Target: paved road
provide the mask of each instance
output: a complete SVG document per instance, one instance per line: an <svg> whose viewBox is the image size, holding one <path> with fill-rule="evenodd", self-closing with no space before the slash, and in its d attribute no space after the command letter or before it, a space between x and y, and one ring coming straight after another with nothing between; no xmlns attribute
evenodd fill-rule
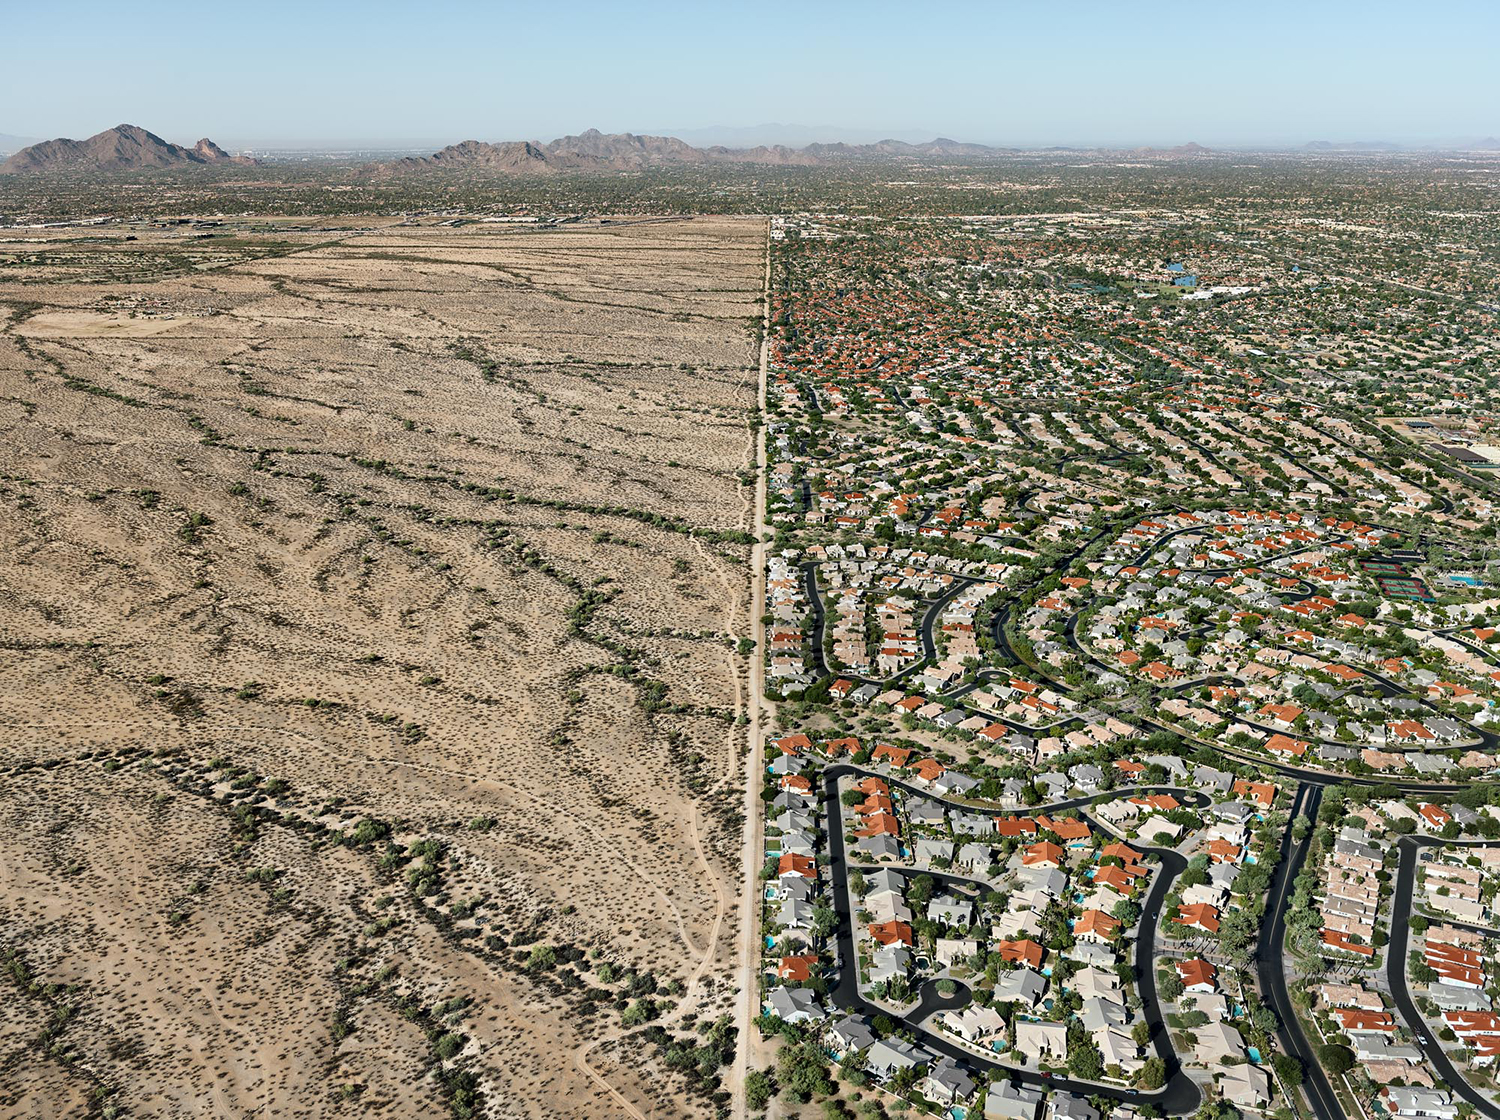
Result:
<svg viewBox="0 0 1500 1120"><path fill-rule="evenodd" d="M1255 963L1259 990L1280 1019L1277 1041L1282 1050L1300 1060L1304 1069L1303 1089L1318 1120L1344 1120L1345 1114L1318 1060L1316 1051L1303 1032L1288 990L1284 962L1286 929L1285 912L1295 879L1305 859L1313 832L1311 828L1300 843L1295 842L1290 821L1283 834L1280 859L1269 889L1268 904L1255 954ZM1292 810L1292 821L1304 815L1315 825L1323 787L1312 784L1299 786Z"/></svg>
<svg viewBox="0 0 1500 1120"><path fill-rule="evenodd" d="M1448 1059L1439 1042L1432 1038L1421 1018L1410 992L1406 976L1410 937L1408 917L1412 914L1412 898L1419 855L1421 848L1440 845L1445 842L1434 838L1405 837L1397 844L1400 861L1392 905L1391 939L1387 947L1386 972L1388 983L1398 1010L1406 1024L1418 1038L1418 1044L1437 1074L1438 1079L1457 1095L1472 1104L1481 1115L1500 1120L1500 1109L1495 1102L1470 1085ZM1474 844L1470 846L1497 846L1500 842Z"/></svg>
<svg viewBox="0 0 1500 1120"><path fill-rule="evenodd" d="M1182 1071L1163 1032L1154 1040L1158 1051L1169 1064L1169 1079L1163 1090L1147 1093L1060 1077L1048 1077L983 1057L922 1025L920 1021L939 1007L964 1006L957 996L940 1000L934 988L927 984L917 1007L901 1020L927 1049L962 1061L971 1068L987 1071L996 1068L1016 1082L1088 1096L1096 1095L1138 1104L1151 1102L1166 1115L1184 1115L1196 1111L1202 1097L1196 1084ZM847 885L849 866L846 861L837 782L841 776L868 773L860 768L844 764L827 767L823 773L823 796L829 846L828 867L832 882L835 908L839 920L837 938L841 971L830 997L836 1007L870 1016L890 1015L886 1010L868 1001L859 993L857 979L857 955ZM1160 1021L1148 951L1146 961L1146 978L1139 978L1143 1005L1149 993L1148 1018ZM1148 900L1155 898L1157 914L1171 880L1181 869L1172 870L1164 865ZM1152 925L1146 941L1153 940L1156 928ZM1147 928L1143 916L1142 937Z"/></svg>

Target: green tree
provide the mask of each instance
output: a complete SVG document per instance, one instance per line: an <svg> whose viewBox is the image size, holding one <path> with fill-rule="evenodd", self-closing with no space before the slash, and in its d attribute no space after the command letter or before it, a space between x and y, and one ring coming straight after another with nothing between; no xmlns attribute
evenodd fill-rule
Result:
<svg viewBox="0 0 1500 1120"><path fill-rule="evenodd" d="M745 1086L747 1106L752 1110L759 1111L765 1109L774 1093L774 1088L770 1079L764 1071L758 1070L751 1070L746 1076Z"/></svg>
<svg viewBox="0 0 1500 1120"><path fill-rule="evenodd" d="M1355 1055L1349 1047L1335 1043L1326 1043L1319 1047L1317 1053L1319 1062L1328 1074L1337 1077L1352 1070L1355 1065Z"/></svg>
<svg viewBox="0 0 1500 1120"><path fill-rule="evenodd" d="M1272 1063L1278 1077L1288 1086L1294 1088L1302 1083L1303 1077L1303 1065L1296 1057L1282 1053L1278 1053L1272 1056Z"/></svg>
<svg viewBox="0 0 1500 1120"><path fill-rule="evenodd" d="M777 1080L785 1092L795 1100L806 1102L816 1096L824 1096L833 1090L828 1074L827 1060L821 1050L813 1043L804 1043L800 1045L785 1047L778 1056L777 1069Z"/></svg>
<svg viewBox="0 0 1500 1120"><path fill-rule="evenodd" d="M1144 1063L1137 1076L1137 1086L1148 1091L1162 1088L1166 1082L1166 1069L1165 1062L1159 1057L1153 1056Z"/></svg>

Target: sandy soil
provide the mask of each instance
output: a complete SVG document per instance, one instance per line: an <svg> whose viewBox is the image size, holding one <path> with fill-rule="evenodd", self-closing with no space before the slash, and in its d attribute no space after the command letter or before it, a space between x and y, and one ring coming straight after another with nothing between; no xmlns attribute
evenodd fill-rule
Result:
<svg viewBox="0 0 1500 1120"><path fill-rule="evenodd" d="M80 1100L127 1115L436 1115L452 1105L445 1078L471 1071L485 1116L628 1115L649 1100L658 1116L707 1110L625 1033L609 1000L580 1011L579 988L604 987L587 957L550 974L517 965L532 945L562 946L656 978L666 1025L735 1008L747 661L731 645L750 629L748 549L732 535L751 528L756 339L764 269L763 222L704 219L535 230L393 226L141 283L0 283L0 425L0 671L0 947L25 964L0 1036L0 1114L78 1116ZM412 885L412 842L433 838L443 849L435 879ZM389 827L394 849L347 839L363 817ZM462 1035L462 1050L444 1061L433 1054L433 1032ZM37 1042L59 999L71 1005L56 1039ZM431 1020L432 1007L467 1000L450 1025Z"/></svg>

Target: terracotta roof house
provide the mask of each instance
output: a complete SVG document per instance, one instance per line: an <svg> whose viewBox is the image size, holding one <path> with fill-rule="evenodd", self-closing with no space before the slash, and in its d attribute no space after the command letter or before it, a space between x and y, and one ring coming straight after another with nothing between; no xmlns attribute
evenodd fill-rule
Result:
<svg viewBox="0 0 1500 1120"><path fill-rule="evenodd" d="M812 742L806 734L795 734L776 740L775 744L783 754L795 755L812 748Z"/></svg>
<svg viewBox="0 0 1500 1120"><path fill-rule="evenodd" d="M1175 967L1187 990L1197 992L1214 991L1217 972L1215 966L1200 958L1191 959L1175 962Z"/></svg>
<svg viewBox="0 0 1500 1120"><path fill-rule="evenodd" d="M812 979L812 970L817 964L819 959L816 954L800 955L782 957L776 971L777 978L794 982L805 982Z"/></svg>
<svg viewBox="0 0 1500 1120"><path fill-rule="evenodd" d="M1218 910L1209 904L1180 905L1178 916L1173 919L1174 923L1211 933L1217 933L1219 928Z"/></svg>
<svg viewBox="0 0 1500 1120"><path fill-rule="evenodd" d="M1276 785L1268 783L1260 783L1244 779L1236 779L1232 787L1232 793L1238 796L1247 797L1257 802L1264 808L1270 808L1273 804L1276 792Z"/></svg>
<svg viewBox="0 0 1500 1120"><path fill-rule="evenodd" d="M811 857L794 853L787 853L780 856L778 863L778 877L793 875L811 879L816 878L816 863Z"/></svg>
<svg viewBox="0 0 1500 1120"><path fill-rule="evenodd" d="M911 767L919 778L928 782L933 781L942 776L945 771L945 767L934 759L927 758L919 761Z"/></svg>
<svg viewBox="0 0 1500 1120"><path fill-rule="evenodd" d="M1063 848L1049 841L1042 841L1027 848L1023 856L1022 866L1059 867L1063 861L1065 853Z"/></svg>
<svg viewBox="0 0 1500 1120"><path fill-rule="evenodd" d="M912 929L908 922L892 921L872 924L869 928L872 937L881 944L887 946L898 944L910 947L914 944Z"/></svg>
<svg viewBox="0 0 1500 1120"><path fill-rule="evenodd" d="M998 942L997 949L1004 960L1014 963L1026 964L1034 968L1040 968L1046 950L1035 941L1028 939Z"/></svg>
<svg viewBox="0 0 1500 1120"><path fill-rule="evenodd" d="M910 748L900 748L886 744L876 745L872 753L872 761L888 761L894 768L901 769L906 768L913 752Z"/></svg>
<svg viewBox="0 0 1500 1120"><path fill-rule="evenodd" d="M1299 757L1305 754L1310 745L1307 741L1293 739L1285 734L1275 733L1270 736L1265 743L1263 748L1274 754L1284 754Z"/></svg>
<svg viewBox="0 0 1500 1120"><path fill-rule="evenodd" d="M1121 925L1120 921L1098 909L1090 909L1085 911L1075 924L1073 932L1076 937L1088 937L1093 940L1104 941L1113 938L1118 932Z"/></svg>
<svg viewBox="0 0 1500 1120"><path fill-rule="evenodd" d="M1096 886L1104 886L1122 894L1128 894L1134 891L1134 881L1137 875L1126 869L1111 865L1099 868L1095 873L1093 881Z"/></svg>
<svg viewBox="0 0 1500 1120"><path fill-rule="evenodd" d="M1074 818L1051 818L1048 824L1052 832L1065 841L1088 840L1092 834L1088 825L1080 819Z"/></svg>

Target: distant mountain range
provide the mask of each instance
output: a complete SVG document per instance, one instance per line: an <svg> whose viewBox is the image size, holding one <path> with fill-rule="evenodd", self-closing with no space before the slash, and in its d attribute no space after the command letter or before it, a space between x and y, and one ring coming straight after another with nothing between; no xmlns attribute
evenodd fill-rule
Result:
<svg viewBox="0 0 1500 1120"><path fill-rule="evenodd" d="M546 175L561 172L626 172L665 166L743 164L788 167L815 167L891 159L982 159L1002 156L1020 150L967 143L944 138L918 143L889 138L869 143L811 143L801 147L774 145L734 148L719 145L696 147L677 137L604 133L591 129L579 135L562 137L547 143L523 140L494 143L466 140L425 156L413 156L367 163L358 168L364 177L381 178L449 171L486 175ZM71 172L124 172L150 169L221 165L254 165L255 159L230 155L207 138L190 148L173 144L136 125L121 125L84 140L54 139L25 147L0 164L0 174L41 174ZM1193 142L1173 148L1136 148L1122 154L1177 157L1205 154L1210 150Z"/></svg>
<svg viewBox="0 0 1500 1120"><path fill-rule="evenodd" d="M109 172L198 165L253 165L256 161L240 156L232 156L205 137L189 148L173 144L138 126L123 124L80 141L63 138L45 141L21 149L0 164L0 174L40 174L64 172Z"/></svg>
<svg viewBox="0 0 1500 1120"><path fill-rule="evenodd" d="M408 158L367 165L365 171L382 176L439 170L459 170L514 174L545 174L562 171L628 171L667 165L756 164L783 166L814 166L885 157L979 157L1013 151L939 138L919 145L890 139L868 144L814 143L798 149L780 145L747 148L695 147L675 137L601 133L593 129L576 136L566 136L545 144L535 141L485 142L469 140L443 149L430 156Z"/></svg>

